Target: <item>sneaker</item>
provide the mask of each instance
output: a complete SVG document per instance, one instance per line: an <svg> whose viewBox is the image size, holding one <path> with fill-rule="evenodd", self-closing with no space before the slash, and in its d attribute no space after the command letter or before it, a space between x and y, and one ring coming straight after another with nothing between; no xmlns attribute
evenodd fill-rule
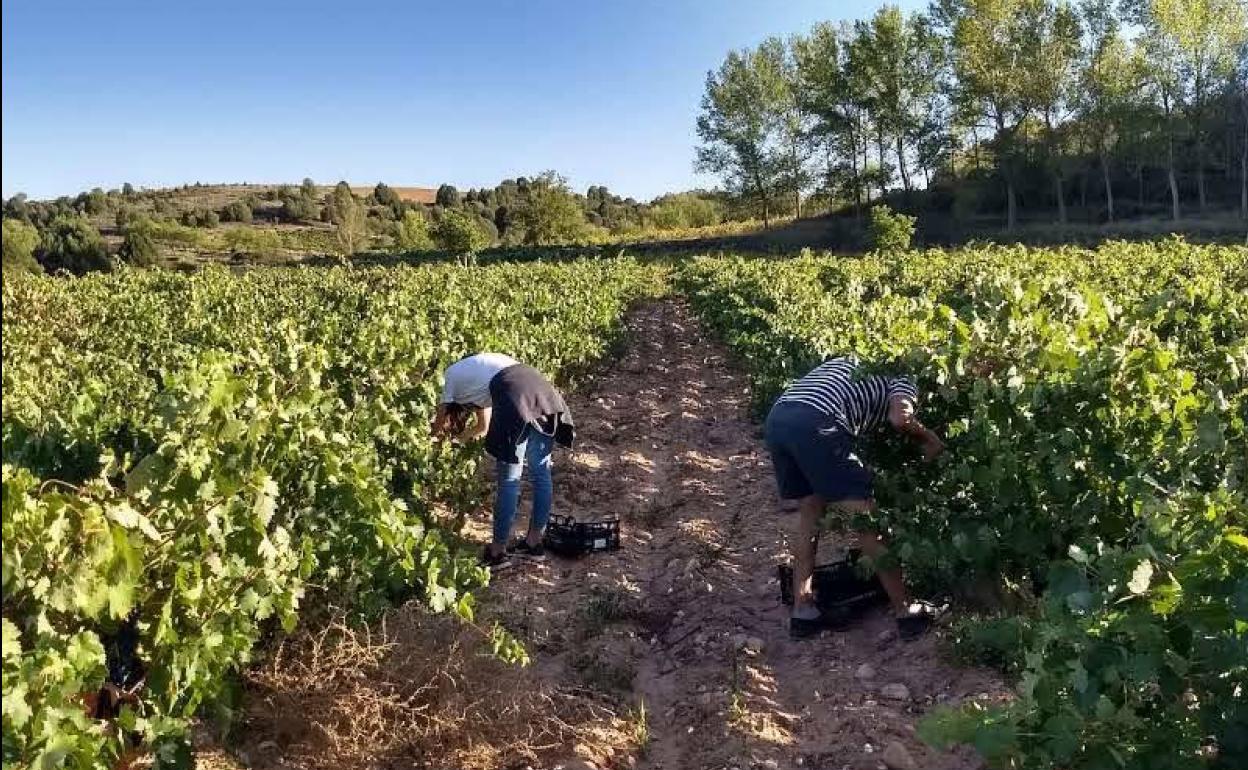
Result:
<svg viewBox="0 0 1248 770"><path fill-rule="evenodd" d="M536 545L530 545L526 539L519 539L508 548L508 551L530 561L544 561L546 557L544 545L540 543Z"/></svg>
<svg viewBox="0 0 1248 770"><path fill-rule="evenodd" d="M802 639L817 636L824 630L831 630L835 631L844 630L849 624L850 619L847 613L835 610L823 609L817 618L810 619L791 617L789 625L790 637L794 639Z"/></svg>
<svg viewBox="0 0 1248 770"><path fill-rule="evenodd" d="M906 616L896 618L899 638L904 641L912 641L918 639L930 630L941 613L939 609L927 604L916 604L911 606Z"/></svg>
<svg viewBox="0 0 1248 770"><path fill-rule="evenodd" d="M505 552L501 554L492 554L487 546L483 551L479 561L480 564L490 570L492 573L504 570L512 566L512 562L508 557Z"/></svg>
<svg viewBox="0 0 1248 770"><path fill-rule="evenodd" d="M816 618L810 619L795 617L790 617L789 626L790 639L804 639L817 636L826 629L824 618L821 616Z"/></svg>

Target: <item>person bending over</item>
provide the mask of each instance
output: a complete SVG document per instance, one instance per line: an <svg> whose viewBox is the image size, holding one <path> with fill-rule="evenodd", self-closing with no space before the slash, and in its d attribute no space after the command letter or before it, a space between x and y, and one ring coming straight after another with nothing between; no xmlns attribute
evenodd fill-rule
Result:
<svg viewBox="0 0 1248 770"><path fill-rule="evenodd" d="M855 441L886 423L901 434L920 442L924 461L931 462L946 448L940 438L915 418L917 390L910 378L864 375L856 358L838 357L826 361L786 389L771 409L765 424L765 440L772 459L781 498L799 500L799 532L794 546L793 597L790 633L794 638L811 637L830 625L816 606L812 585L820 523L827 506L846 515L874 510L871 475L856 453ZM934 617L929 607L910 604L900 569L892 568L876 572L896 614L899 634L903 639L917 638L931 626ZM858 546L870 557L881 556L887 544L877 531L858 532Z"/></svg>
<svg viewBox="0 0 1248 770"><path fill-rule="evenodd" d="M485 438L485 450L497 462L497 487L493 510L493 535L482 556L482 562L493 571L509 566L508 551L533 559L545 558L542 540L552 509L552 454L555 443L571 449L575 435L573 420L564 399L549 381L535 369L503 354L482 352L462 359L445 369L443 395L431 427L435 436L459 435L465 442ZM508 546L517 511L523 467L527 462L534 501L527 536Z"/></svg>

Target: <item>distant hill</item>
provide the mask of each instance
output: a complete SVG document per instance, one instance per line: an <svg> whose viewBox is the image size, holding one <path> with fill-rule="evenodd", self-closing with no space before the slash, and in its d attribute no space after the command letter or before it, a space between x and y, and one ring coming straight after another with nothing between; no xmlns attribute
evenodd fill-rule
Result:
<svg viewBox="0 0 1248 770"><path fill-rule="evenodd" d="M231 201L249 195L262 195L286 186L298 188L301 182L297 180L287 183L207 184L192 184L163 188L142 188L143 193L199 206L218 208ZM390 186L405 201L430 205L434 204L436 199L436 188L409 186ZM365 197L372 194L375 188L374 184L350 187L355 195ZM324 195L332 192L334 185L318 185L318 192Z"/></svg>

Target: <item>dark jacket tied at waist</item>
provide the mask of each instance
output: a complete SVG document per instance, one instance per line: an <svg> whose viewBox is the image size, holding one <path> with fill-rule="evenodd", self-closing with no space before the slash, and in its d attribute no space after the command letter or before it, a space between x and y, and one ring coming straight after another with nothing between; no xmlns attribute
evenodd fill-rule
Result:
<svg viewBox="0 0 1248 770"><path fill-rule="evenodd" d="M492 403L492 413L485 444L486 451L497 460L509 463L520 462L516 449L529 427L555 437L556 443L566 448L574 446L575 430L570 412L562 396L540 372L526 364L516 364L502 370L491 379L489 387Z"/></svg>

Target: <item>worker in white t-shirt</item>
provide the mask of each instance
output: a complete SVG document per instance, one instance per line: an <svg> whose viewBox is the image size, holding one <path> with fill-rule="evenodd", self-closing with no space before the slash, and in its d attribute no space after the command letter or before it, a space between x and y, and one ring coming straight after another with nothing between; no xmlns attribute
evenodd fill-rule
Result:
<svg viewBox="0 0 1248 770"><path fill-rule="evenodd" d="M571 416L561 395L540 372L503 354L480 353L458 360L444 372L444 389L432 427L434 435L459 435L465 442L485 438L485 450L497 461L498 484L494 510L493 540L484 550L482 562L494 571L509 566L508 551L533 559L544 559L543 537L550 515L553 493L551 470L554 443L570 448L575 434ZM516 515L522 474L527 463L533 492L533 508L527 537L508 544ZM467 427L467 417L473 416L472 428Z"/></svg>

